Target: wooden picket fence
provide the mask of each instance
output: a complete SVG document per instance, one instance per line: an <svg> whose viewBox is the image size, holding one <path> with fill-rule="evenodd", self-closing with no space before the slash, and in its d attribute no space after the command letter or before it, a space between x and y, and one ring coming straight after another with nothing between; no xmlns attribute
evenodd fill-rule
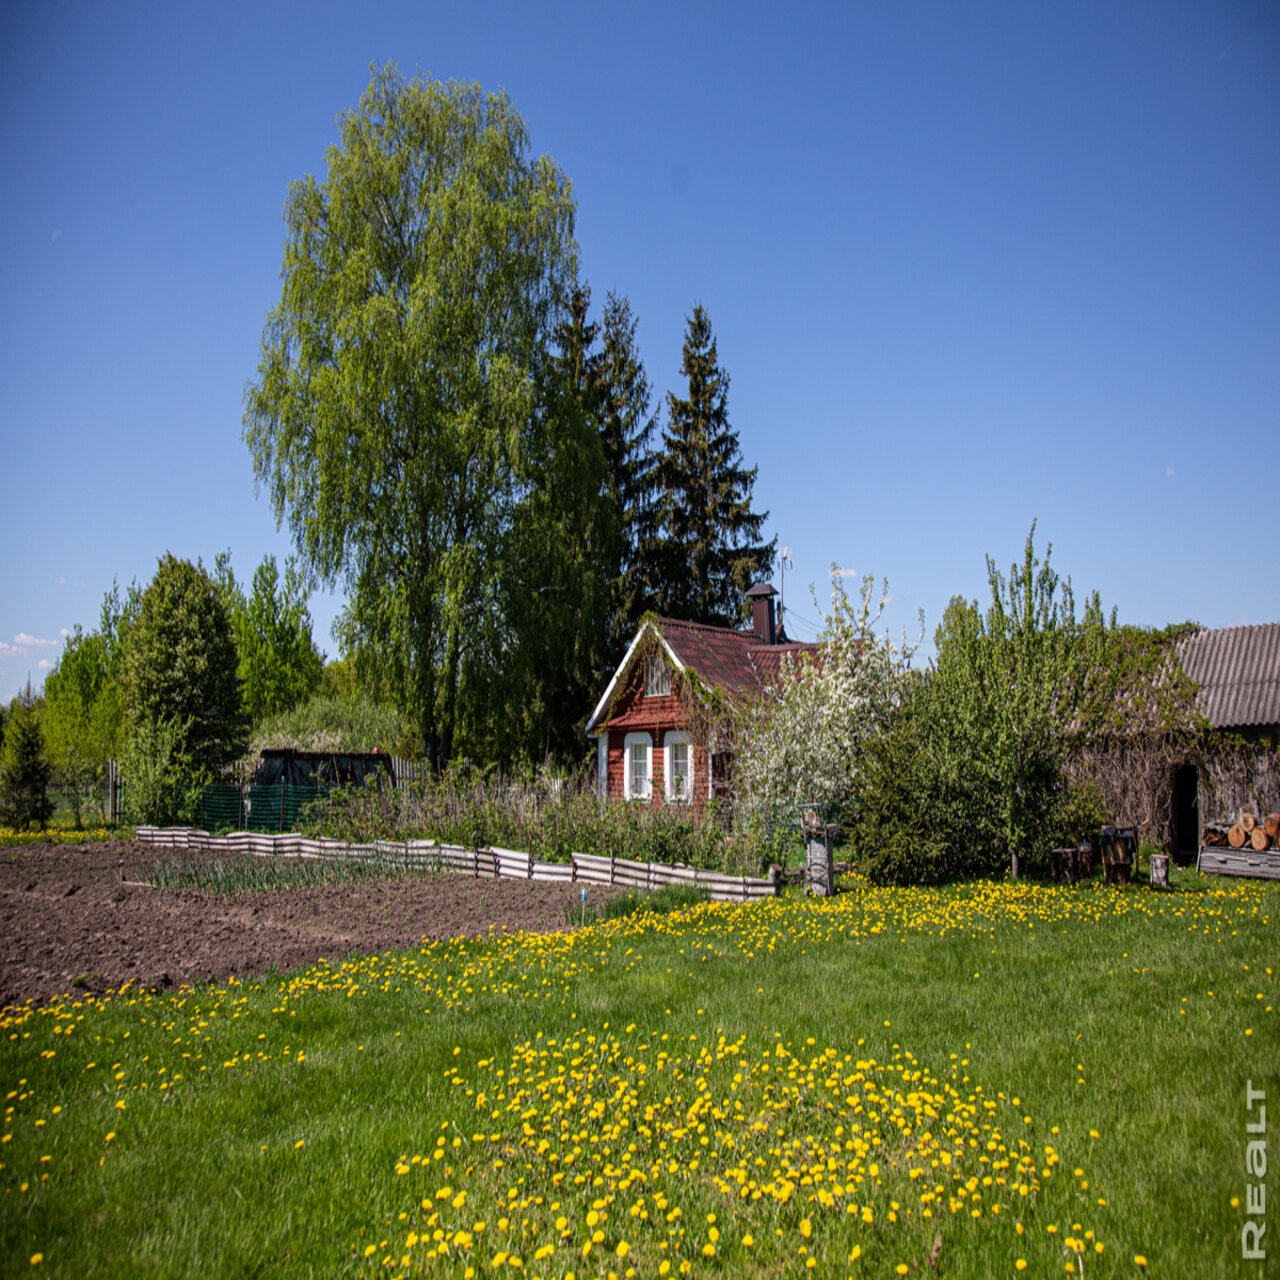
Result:
<svg viewBox="0 0 1280 1280"><path fill-rule="evenodd" d="M431 840L379 841L369 844L354 844L336 839L241 831L217 835L186 827L165 828L141 826L136 829L137 841L156 847L199 852L216 852L261 857L291 857L326 860L364 860L428 871L450 872L488 878L507 878L616 886L650 891L674 884L690 884L704 891L713 901L740 902L777 896L781 892L783 877L760 878L727 875L702 868L644 863L608 856L573 853L569 863L542 862L527 853L495 847L472 850Z"/></svg>

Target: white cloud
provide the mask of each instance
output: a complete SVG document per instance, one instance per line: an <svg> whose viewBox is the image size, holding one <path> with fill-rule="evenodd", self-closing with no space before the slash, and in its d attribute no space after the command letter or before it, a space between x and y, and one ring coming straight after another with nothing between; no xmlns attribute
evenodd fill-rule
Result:
<svg viewBox="0 0 1280 1280"><path fill-rule="evenodd" d="M51 670L54 664L48 660L41 658L37 664L37 669L44 671Z"/></svg>
<svg viewBox="0 0 1280 1280"><path fill-rule="evenodd" d="M1174 468L1170 467L1166 467L1165 472L1166 477L1171 478L1175 476L1175 472Z"/></svg>
<svg viewBox="0 0 1280 1280"><path fill-rule="evenodd" d="M57 229L52 232L51 241L57 241L61 237L63 233L61 229Z"/></svg>
<svg viewBox="0 0 1280 1280"><path fill-rule="evenodd" d="M13 637L13 644L22 647L49 647L54 648L58 647L58 641L34 637L25 633L19 633Z"/></svg>
<svg viewBox="0 0 1280 1280"><path fill-rule="evenodd" d="M22 648L16 647L0 641L0 658L12 658L28 656L28 651Z"/></svg>
<svg viewBox="0 0 1280 1280"><path fill-rule="evenodd" d="M71 633L70 630L64 627L60 629L60 636L65 639L70 637Z"/></svg>
<svg viewBox="0 0 1280 1280"><path fill-rule="evenodd" d="M833 576L840 579L856 579L860 576L856 570L847 568L838 568L833 571Z"/></svg>

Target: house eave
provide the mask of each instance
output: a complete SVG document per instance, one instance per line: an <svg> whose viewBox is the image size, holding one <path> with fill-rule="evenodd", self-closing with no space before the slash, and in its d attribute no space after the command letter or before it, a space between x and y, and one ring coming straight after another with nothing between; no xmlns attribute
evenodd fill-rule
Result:
<svg viewBox="0 0 1280 1280"><path fill-rule="evenodd" d="M614 673L604 694L595 708L586 725L586 736L597 737L604 731L597 727L603 714L606 710L620 681L629 668L638 647L646 631L651 629L676 670L683 672L686 666L675 653L652 618L642 621L624 657Z"/></svg>

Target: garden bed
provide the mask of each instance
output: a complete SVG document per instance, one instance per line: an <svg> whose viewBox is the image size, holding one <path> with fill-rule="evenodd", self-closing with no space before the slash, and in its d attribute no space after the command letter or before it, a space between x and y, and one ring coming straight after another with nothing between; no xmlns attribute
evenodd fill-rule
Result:
<svg viewBox="0 0 1280 1280"><path fill-rule="evenodd" d="M0 850L0 1005L43 1000L78 990L100 993L130 982L139 987L168 987L208 979L291 970L316 960L411 947L423 939L486 935L492 930L548 931L565 927L567 904L578 903L581 886L424 873L231 896L160 890L135 883L160 861L186 860L190 855L129 843L94 843L82 845L31 845ZM612 891L593 885L591 895L602 900Z"/></svg>

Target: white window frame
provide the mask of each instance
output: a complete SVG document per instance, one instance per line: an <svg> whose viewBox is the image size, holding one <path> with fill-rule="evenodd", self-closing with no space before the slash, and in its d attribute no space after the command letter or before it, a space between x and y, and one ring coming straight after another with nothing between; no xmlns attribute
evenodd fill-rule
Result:
<svg viewBox="0 0 1280 1280"><path fill-rule="evenodd" d="M647 654L644 661L644 693L645 697L656 696L669 696L671 692L671 670L659 653Z"/></svg>
<svg viewBox="0 0 1280 1280"><path fill-rule="evenodd" d="M694 759L693 746L689 732L682 731L670 731L664 735L663 757L664 771L664 790L667 801L677 803L689 803L693 797L694 775ZM687 756L686 788L684 795L677 795L674 789L673 748L678 745L686 746Z"/></svg>
<svg viewBox="0 0 1280 1280"><path fill-rule="evenodd" d="M633 800L648 801L652 794L653 762L652 757L652 736L646 732L634 732L626 734L624 741L624 762L623 783L625 800ZM645 753L645 778L643 792L636 792L633 788L633 775L632 766L633 748L637 746L643 746Z"/></svg>
<svg viewBox="0 0 1280 1280"><path fill-rule="evenodd" d="M608 799L608 738L606 734L599 734L597 738L597 786L599 797L603 800Z"/></svg>

